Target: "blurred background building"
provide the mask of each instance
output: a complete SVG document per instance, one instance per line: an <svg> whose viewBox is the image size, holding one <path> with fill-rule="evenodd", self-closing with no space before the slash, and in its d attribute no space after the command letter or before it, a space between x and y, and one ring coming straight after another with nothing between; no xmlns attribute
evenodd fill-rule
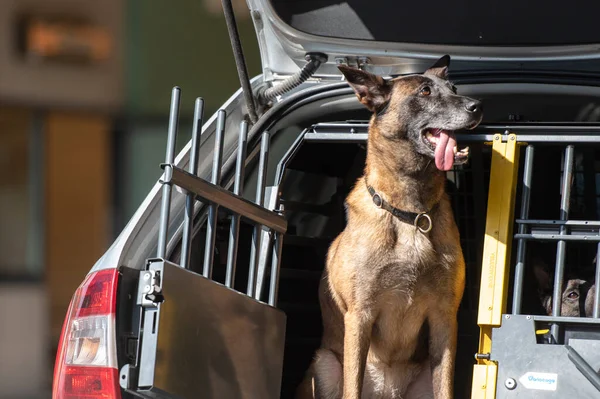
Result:
<svg viewBox="0 0 600 399"><path fill-rule="evenodd" d="M183 89L179 149L190 135L194 97L205 97L206 116L210 116L239 86L219 0L0 0L0 398L49 398L55 354L63 320L72 295L89 270L128 221L160 174L159 164L164 158L170 91L175 84ZM237 16L251 77L261 72L254 30L244 0L235 0Z"/></svg>

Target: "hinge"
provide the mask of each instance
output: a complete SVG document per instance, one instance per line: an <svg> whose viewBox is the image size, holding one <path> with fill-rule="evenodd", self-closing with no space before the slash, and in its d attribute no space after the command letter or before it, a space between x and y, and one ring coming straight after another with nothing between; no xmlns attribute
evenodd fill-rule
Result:
<svg viewBox="0 0 600 399"><path fill-rule="evenodd" d="M138 291L138 303L143 307L155 307L163 301L161 281L161 274L160 270L148 270L140 272L140 281Z"/></svg>
<svg viewBox="0 0 600 399"><path fill-rule="evenodd" d="M337 57L336 56L335 61L337 65L341 65L348 66L360 69L364 69L365 66L371 63L371 60L367 57Z"/></svg>

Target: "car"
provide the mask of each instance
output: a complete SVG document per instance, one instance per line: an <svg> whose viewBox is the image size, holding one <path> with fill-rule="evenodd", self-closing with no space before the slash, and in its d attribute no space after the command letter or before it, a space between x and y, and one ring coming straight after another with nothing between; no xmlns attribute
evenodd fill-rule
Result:
<svg viewBox="0 0 600 399"><path fill-rule="evenodd" d="M600 171L594 160L600 138L594 107L600 95L600 36L593 28L600 4L588 3L585 10L558 2L402 2L389 0L362 2L247 0L260 46L263 74L247 80L229 0L224 2L242 87L203 123L201 99L196 102L194 137L175 158L174 153L180 88L173 88L165 171L108 251L97 261L73 296L63 327L54 373L53 398L197 397L218 398L292 398L320 341L321 326L317 288L329 243L344 226L344 198L363 169L369 115L340 74L338 65L354 66L388 78L422 72L443 54L451 54L450 77L462 95L484 100L485 120L476 131L457 136L472 147L470 163L446 174L467 265L467 285L459 314L459 338L454 397L505 397L547 383L556 395L593 392L595 378L578 373L578 367L600 360L589 356L576 366L561 352L565 335L582 327L581 320L540 315L526 309L525 242L534 239L549 243L553 255L558 242L557 277L565 270L565 242L597 241L597 225L595 180ZM533 322L538 329L544 322L560 342L545 349L518 346L514 338L519 327L536 343ZM510 343L542 368L522 369ZM579 335L570 348L582 353L591 337ZM518 214L516 244L511 252L513 213ZM579 215L587 224L570 222L568 201L573 196L571 217ZM584 325L597 332L599 324L593 318ZM508 277L516 289L509 301ZM513 305L512 313L506 310L507 300Z"/></svg>

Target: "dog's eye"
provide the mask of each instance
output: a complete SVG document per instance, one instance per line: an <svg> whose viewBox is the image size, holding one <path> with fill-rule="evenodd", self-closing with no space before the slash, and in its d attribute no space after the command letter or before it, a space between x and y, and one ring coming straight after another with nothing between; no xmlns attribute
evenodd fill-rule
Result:
<svg viewBox="0 0 600 399"><path fill-rule="evenodd" d="M424 96L429 96L431 94L431 90L430 87L426 86L420 90L420 94Z"/></svg>
<svg viewBox="0 0 600 399"><path fill-rule="evenodd" d="M579 298L579 294L577 292L573 291L568 294L568 298L571 299L575 299Z"/></svg>

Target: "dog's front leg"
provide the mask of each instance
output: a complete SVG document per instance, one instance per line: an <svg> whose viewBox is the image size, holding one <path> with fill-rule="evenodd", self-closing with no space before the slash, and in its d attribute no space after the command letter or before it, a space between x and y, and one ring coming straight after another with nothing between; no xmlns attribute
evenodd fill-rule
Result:
<svg viewBox="0 0 600 399"><path fill-rule="evenodd" d="M449 399L453 398L453 386L454 368L457 340L457 324L456 313L446 309L442 311L438 309L437 312L430 313L428 320L430 329L429 346L430 365L431 365L433 389L435 399Z"/></svg>
<svg viewBox="0 0 600 399"><path fill-rule="evenodd" d="M367 357L369 349L372 326L372 319L368 313L363 311L349 310L344 317L344 324L345 328L344 341L343 380L343 399L360 399L362 389Z"/></svg>

